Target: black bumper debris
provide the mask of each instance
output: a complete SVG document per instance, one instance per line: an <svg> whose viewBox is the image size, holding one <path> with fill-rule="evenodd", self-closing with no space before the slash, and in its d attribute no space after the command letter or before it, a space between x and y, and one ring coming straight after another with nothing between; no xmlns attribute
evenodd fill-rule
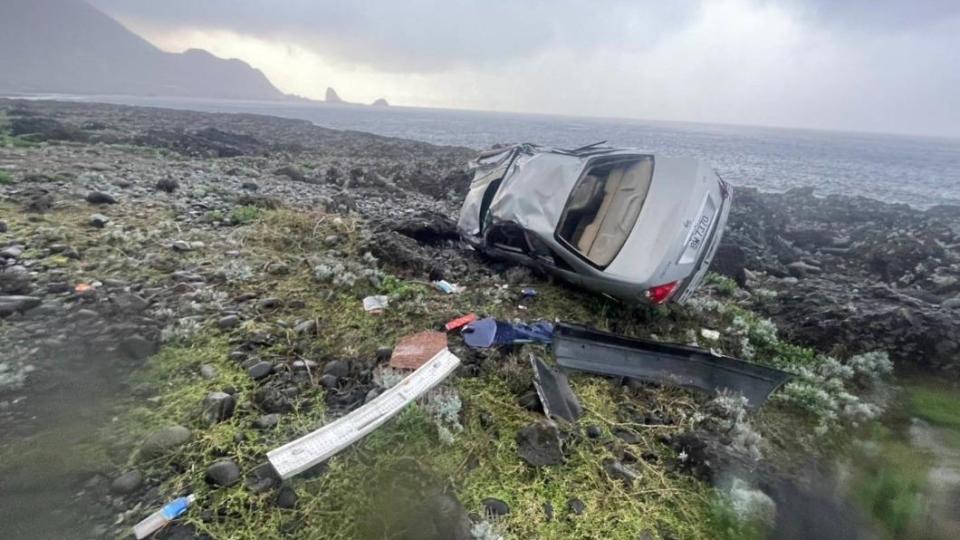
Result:
<svg viewBox="0 0 960 540"><path fill-rule="evenodd" d="M713 353L699 348L627 337L559 322L555 327L553 346L558 365L562 367L600 374L633 378L698 389L710 393L725 390L741 394L748 399L748 406L755 408L762 406L772 392L791 378L791 374L776 369Z"/></svg>
<svg viewBox="0 0 960 540"><path fill-rule="evenodd" d="M554 419L560 418L568 422L575 422L583 413L582 407L570 386L566 376L547 366L542 360L531 355L531 362L534 372L534 384L537 392L547 416Z"/></svg>

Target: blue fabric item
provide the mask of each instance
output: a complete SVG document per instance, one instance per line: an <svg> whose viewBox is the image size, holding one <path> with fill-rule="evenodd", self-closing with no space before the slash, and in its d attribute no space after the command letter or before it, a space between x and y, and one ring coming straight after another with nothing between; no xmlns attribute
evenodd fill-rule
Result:
<svg viewBox="0 0 960 540"><path fill-rule="evenodd" d="M539 321L531 324L515 323L510 323L502 321L497 321L497 330L494 342L496 344L513 344L534 342L551 343L553 335L553 327L551 323L543 321Z"/></svg>
<svg viewBox="0 0 960 540"><path fill-rule="evenodd" d="M513 323L498 320L491 318L485 318L467 325L462 332L466 344L472 348L486 348L498 345L517 344L534 342L551 343L553 336L553 325L545 321L539 321L531 324Z"/></svg>
<svg viewBox="0 0 960 540"><path fill-rule="evenodd" d="M493 345L497 330L497 321L492 318L485 318L471 323L465 326L461 332L465 342L470 348L487 348Z"/></svg>

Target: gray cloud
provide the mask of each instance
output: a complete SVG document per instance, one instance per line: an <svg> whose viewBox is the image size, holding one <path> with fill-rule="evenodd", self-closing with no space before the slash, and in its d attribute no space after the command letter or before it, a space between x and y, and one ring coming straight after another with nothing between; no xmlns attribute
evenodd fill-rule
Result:
<svg viewBox="0 0 960 540"><path fill-rule="evenodd" d="M956 0L787 0L787 5L793 6L804 16L823 26L862 32L895 33L926 30L960 18L960 3Z"/></svg>
<svg viewBox="0 0 960 540"><path fill-rule="evenodd" d="M436 104L487 109L920 133L960 135L960 57L960 0L685 0L677 1L637 0L489 0L483 1L373 0L354 2L295 0L89 0L108 14L160 33L185 29L226 30L277 44L294 44L322 57L324 80L301 82L304 93L331 84L354 91L372 87L377 96L406 96L410 104ZM296 70L287 60L264 59L261 69Z"/></svg>
<svg viewBox="0 0 960 540"><path fill-rule="evenodd" d="M679 29L697 8L694 0L663 2L651 0L596 0L592 2L572 0L482 1L404 0L337 1L205 0L91 0L94 5L111 15L169 28L197 27L230 30L254 36L295 42L304 45L333 60L358 63L384 70L428 72L456 67L496 62L529 55L550 47L592 47L608 43L621 43L627 47L644 47L668 30Z"/></svg>

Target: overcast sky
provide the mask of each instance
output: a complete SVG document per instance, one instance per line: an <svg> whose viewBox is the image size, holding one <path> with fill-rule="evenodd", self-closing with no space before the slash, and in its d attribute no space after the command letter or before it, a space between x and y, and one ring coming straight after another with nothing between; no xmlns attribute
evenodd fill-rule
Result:
<svg viewBox="0 0 960 540"><path fill-rule="evenodd" d="M240 58L263 71L283 91L322 100L326 86L334 86L344 100L367 102L382 96L394 104L494 110L960 136L960 0L576 0L362 0L91 0L93 4L166 51L204 48L220 56Z"/></svg>

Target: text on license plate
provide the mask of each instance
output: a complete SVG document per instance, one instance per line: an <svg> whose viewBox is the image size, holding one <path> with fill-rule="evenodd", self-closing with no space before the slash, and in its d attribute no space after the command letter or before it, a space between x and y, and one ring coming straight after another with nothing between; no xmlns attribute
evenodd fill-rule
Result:
<svg viewBox="0 0 960 540"><path fill-rule="evenodd" d="M698 221L689 243L689 248L696 250L700 247L706 235L711 219L709 215L702 215Z"/></svg>

